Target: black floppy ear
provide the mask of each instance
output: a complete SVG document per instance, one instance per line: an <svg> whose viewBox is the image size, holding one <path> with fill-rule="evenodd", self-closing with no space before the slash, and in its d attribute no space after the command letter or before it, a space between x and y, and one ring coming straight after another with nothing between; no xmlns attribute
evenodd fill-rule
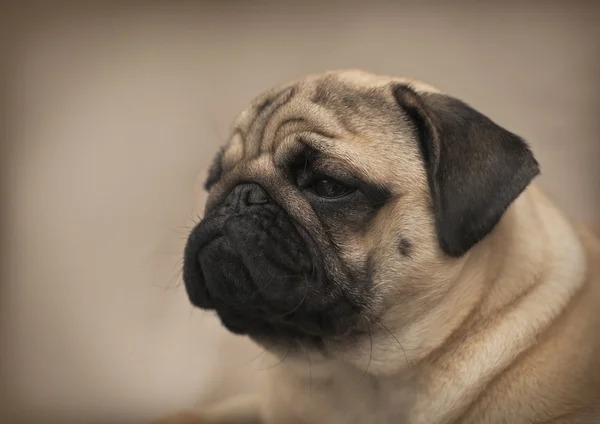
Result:
<svg viewBox="0 0 600 424"><path fill-rule="evenodd" d="M539 166L526 142L516 135L500 127L488 118L457 99L437 93L417 93L405 85L396 85L393 90L397 103L415 125L428 176L435 216L437 234L441 248L447 254L454 257L461 256L482 239L493 229L509 206L539 173Z"/></svg>
<svg viewBox="0 0 600 424"><path fill-rule="evenodd" d="M219 181L221 177L223 172L222 159L224 151L224 147L221 147L215 157L209 169L207 178L204 184L204 188L208 191L215 183Z"/></svg>

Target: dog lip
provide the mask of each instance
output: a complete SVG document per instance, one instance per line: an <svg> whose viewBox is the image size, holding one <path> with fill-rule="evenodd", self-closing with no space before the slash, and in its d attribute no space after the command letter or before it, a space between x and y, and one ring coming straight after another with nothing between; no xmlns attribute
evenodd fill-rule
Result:
<svg viewBox="0 0 600 424"><path fill-rule="evenodd" d="M227 221L229 221L243 215L238 213L228 214L218 214L216 212L204 218L196 227L189 236L189 241L198 251L205 247L220 237L224 235L224 231L226 227ZM199 227L203 227L201 231L198 231Z"/></svg>
<svg viewBox="0 0 600 424"><path fill-rule="evenodd" d="M223 236L222 231L223 224L228 217L212 217L202 221L193 229L188 238L184 251L183 278L184 283L190 302L195 306L204 309L214 309L214 306L204 281L203 271L198 259L199 252L208 245Z"/></svg>
<svg viewBox="0 0 600 424"><path fill-rule="evenodd" d="M226 216L211 217L201 222L198 226L205 226L201 231L194 230L190 236L190 243L194 245L197 252L223 235L223 230L225 223L230 217Z"/></svg>
<svg viewBox="0 0 600 424"><path fill-rule="evenodd" d="M225 213L213 212L194 228L189 237L184 256L184 280L189 299L193 305L202 309L215 310L226 328L234 334L273 338L295 339L328 337L338 335L337 324L329 323L330 319L312 313L308 316L298 308L306 306L306 293L302 300L294 303L293 308L285 306L283 313L281 304L273 292L263 293L259 290L257 297L262 299L261 304L239 308L236 302L238 291L231 288L222 293L218 281L213 280L220 272L208 268L213 266L226 268L228 263L224 260L221 264L221 255L213 249L233 250L228 253L239 257L240 263L247 271L255 262L249 263L242 258L243 251L254 248L254 244L246 240L238 240L238 234L229 227L240 219L239 224L246 223L249 218L254 224L253 212L247 208L243 213ZM302 242L311 245L317 244L304 228L298 229L298 224L291 220ZM254 279L252 285L243 287L244 292L250 290L256 285ZM315 257L309 253L311 261L315 261ZM213 258L217 263L206 258ZM318 265L313 262L313 267Z"/></svg>

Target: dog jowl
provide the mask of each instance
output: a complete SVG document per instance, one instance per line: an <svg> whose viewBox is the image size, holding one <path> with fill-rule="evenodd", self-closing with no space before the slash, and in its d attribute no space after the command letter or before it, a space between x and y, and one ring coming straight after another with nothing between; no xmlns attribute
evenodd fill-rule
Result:
<svg viewBox="0 0 600 424"><path fill-rule="evenodd" d="M214 206L201 223L192 231L185 250L184 267L184 280L191 302L201 308L216 310L224 325L232 332L260 337L317 337L342 333L352 320L352 313L360 308L342 295L328 276L323 257L312 239L258 183L240 183L233 188L222 202Z"/></svg>

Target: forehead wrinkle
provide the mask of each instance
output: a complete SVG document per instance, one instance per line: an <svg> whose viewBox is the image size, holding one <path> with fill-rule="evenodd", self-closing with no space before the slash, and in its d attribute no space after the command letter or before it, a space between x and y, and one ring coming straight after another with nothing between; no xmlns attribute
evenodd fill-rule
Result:
<svg viewBox="0 0 600 424"><path fill-rule="evenodd" d="M261 152L262 141L264 137L265 130L274 115L277 111L293 98L296 91L294 87L289 87L277 93L272 99L268 98L260 105L255 118L251 124L245 139L245 152L244 157L251 157Z"/></svg>
<svg viewBox="0 0 600 424"><path fill-rule="evenodd" d="M282 155L282 150L296 142L300 134L306 137L307 134L311 134L311 136L319 136L326 139L330 139L334 138L331 134L325 133L311 125L309 122L303 119L291 119L283 122L282 123L275 132L271 150L274 156L281 157ZM294 146L292 150L296 151L298 147ZM289 156L287 152L284 155Z"/></svg>
<svg viewBox="0 0 600 424"><path fill-rule="evenodd" d="M236 118L233 123L233 132L239 132L244 137L247 133L251 123L256 114L256 109L249 106L244 109Z"/></svg>
<svg viewBox="0 0 600 424"><path fill-rule="evenodd" d="M370 128L376 131L383 125L394 126L390 120L394 118L392 111L396 110L395 104L390 83L380 86L352 84L352 81L346 81L335 75L328 75L314 87L313 101L318 104L326 106L335 112L339 120L348 131L357 135L363 132L369 132Z"/></svg>
<svg viewBox="0 0 600 424"><path fill-rule="evenodd" d="M239 130L235 130L232 135L229 141L226 145L223 151L222 159L222 167L224 172L228 171L232 168L243 158L244 154L244 140L242 132Z"/></svg>
<svg viewBox="0 0 600 424"><path fill-rule="evenodd" d="M300 120L304 121L309 131L320 134L324 134L331 138L338 138L344 135L347 131L333 112L324 106L317 105L304 98L296 98L288 103L274 114L264 131L263 149L272 151L276 150L282 139L277 137L277 133L282 125L291 120Z"/></svg>
<svg viewBox="0 0 600 424"><path fill-rule="evenodd" d="M233 130L240 130L242 134L245 138L253 121L259 113L263 110L266 103L272 102L277 95L294 86L298 83L296 82L290 82L276 87L272 87L266 90L252 98L245 109L238 114L233 123Z"/></svg>
<svg viewBox="0 0 600 424"><path fill-rule="evenodd" d="M230 169L242 162L245 156L243 151L253 147L256 155L262 151L270 151L281 157L280 147L291 146L283 141L303 133L309 141L318 140L320 145L313 146L317 151L330 144L326 142L327 136L355 145L344 152L335 153L362 175L373 175L378 179L385 179L384 173L388 170L388 181L394 166L389 160L389 152L380 146L382 140L389 138L392 129L384 131L384 113L378 119L376 114L354 114L350 117L334 105L316 105L312 99L319 87L323 87L327 92L335 97L340 94L340 88L346 96L358 95L357 103L361 103L360 96L367 89L382 89L381 94L386 98L385 87L398 83L408 84L418 91L437 92L435 88L414 79L385 76L362 71L349 69L331 71L318 75L311 75L269 90L254 98L247 109L242 112L235 121L234 132L224 152L224 168ZM257 118L264 115L278 97L290 89L297 91L289 102L276 109L264 121L263 135L253 140L246 140L249 131L258 123ZM363 155L376 164L371 166L363 166L352 158L357 155ZM328 155L334 156L334 152L342 149L342 144L327 149ZM256 142L264 145L257 148ZM398 134L394 138L397 142Z"/></svg>
<svg viewBox="0 0 600 424"><path fill-rule="evenodd" d="M295 133L302 132L310 130L310 124L303 118L290 118L282 121L274 132L273 141L274 139L273 147L272 151L276 150L277 146L281 144L282 140L291 135ZM279 140L279 143L275 142Z"/></svg>
<svg viewBox="0 0 600 424"><path fill-rule="evenodd" d="M321 135L310 132L296 134L292 137L288 137L275 152L275 162L280 163L289 157L291 152L297 152L303 145L315 150L324 156L325 160L330 160L342 166L352 173L368 181L388 186L390 173L386 172L390 169L389 158L374 146L370 146L360 139L350 136L338 139L334 141Z"/></svg>

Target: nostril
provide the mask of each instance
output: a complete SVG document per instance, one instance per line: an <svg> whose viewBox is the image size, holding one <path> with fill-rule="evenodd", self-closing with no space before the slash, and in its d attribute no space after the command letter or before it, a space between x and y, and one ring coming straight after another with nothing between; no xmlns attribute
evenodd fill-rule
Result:
<svg viewBox="0 0 600 424"><path fill-rule="evenodd" d="M269 198L267 194L261 186L255 185L248 191L247 198L247 205L260 205L269 203Z"/></svg>
<svg viewBox="0 0 600 424"><path fill-rule="evenodd" d="M270 203L270 198L266 191L258 184L254 183L244 183L235 187L229 194L223 203L223 206L232 209L236 212L240 211L245 207L255 205L262 205Z"/></svg>

